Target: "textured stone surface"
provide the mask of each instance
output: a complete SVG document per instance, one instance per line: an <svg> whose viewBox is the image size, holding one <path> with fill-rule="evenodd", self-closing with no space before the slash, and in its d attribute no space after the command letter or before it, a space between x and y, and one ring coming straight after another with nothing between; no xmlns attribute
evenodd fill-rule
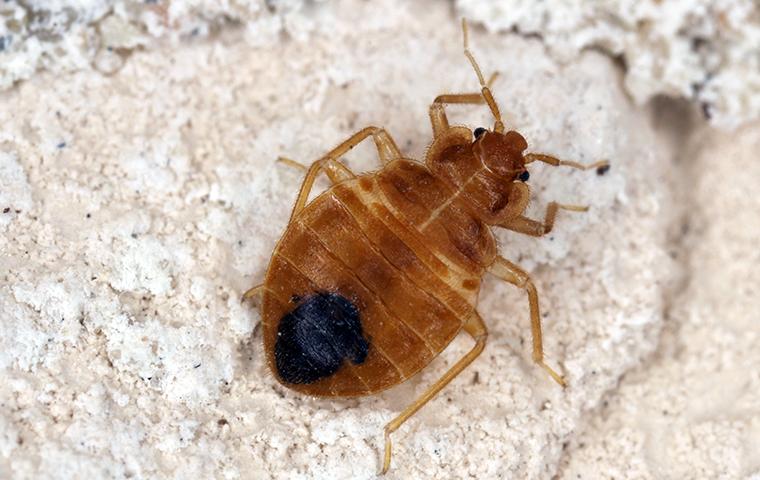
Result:
<svg viewBox="0 0 760 480"><path fill-rule="evenodd" d="M722 127L732 127L759 118L760 103L760 6L754 0L710 0L700 1L622 0L606 2L535 2L528 0L456 0L459 11L472 20L481 22L491 31L513 31L540 37L554 57L570 62L583 50L598 49L616 57L626 65L625 89L640 105L658 94L686 98L698 105L713 123Z"/></svg>
<svg viewBox="0 0 760 480"><path fill-rule="evenodd" d="M582 434L577 435L560 471L562 479L599 478L601 472L616 478L655 479L708 478L747 479L760 477L760 455L756 446L760 444L760 377L756 367L760 363L758 319L760 282L758 246L760 231L757 212L760 207L756 192L760 179L760 167L756 153L760 148L760 125L755 124L732 135L696 131L690 148L681 156L684 180L692 186L684 199L691 206L687 219L688 230L683 240L688 252L686 286L669 307L669 320L657 355L628 375L618 391L610 397Z"/></svg>
<svg viewBox="0 0 760 480"><path fill-rule="evenodd" d="M619 58L626 66L625 90L641 104L659 93L683 97L700 106L716 125L732 127L757 118L760 108L760 9L754 0L657 1L620 0L609 2L536 2L521 0L455 0L457 11L493 31L514 31L522 35L540 37L554 58L571 63L585 49L599 49ZM94 68L108 74L120 69L128 57L136 50L158 48L165 40L178 45L217 35L221 31L232 29L242 30L250 44L261 45L273 43L283 34L303 40L318 27L321 11L341 8L342 3L298 0L246 0L231 2L196 0L62 0L53 2L38 0L7 0L0 4L0 89L8 88L16 81L30 78L39 68L60 72ZM401 6L395 1L383 15L390 16Z"/></svg>
<svg viewBox="0 0 760 480"><path fill-rule="evenodd" d="M379 467L383 426L470 347L466 339L457 340L430 368L407 383L376 397L340 401L300 397L275 383L263 362L256 307L240 304L241 293L262 279L269 255L283 229L302 174L273 161L280 154L308 163L366 124L384 125L410 157L421 158L431 135L426 108L437 93L476 90L476 78L462 54L458 20L443 2L399 4L387 0L348 7L349 1L311 7L287 39L263 38L244 29L229 29L210 39L138 49L108 76L88 68L61 75L42 73L0 95L0 376L0 477L25 478L372 478ZM492 333L485 352L467 371L396 434L392 478L466 477L546 478L590 467L577 432L593 431L601 443L617 426L591 421L624 375L655 350L677 287L680 228L682 167L671 161L680 145L624 93L620 68L602 53L584 52L569 64L559 64L539 39L472 31L473 48L485 71L502 73L493 89L509 124L524 133L533 149L585 162L608 157L614 166L607 175L532 166L533 216L541 216L548 200L590 204L589 214L561 213L553 235L540 240L499 232L503 253L532 272L541 294L548 361L565 371L572 386L563 391L530 362L530 338L526 295L489 277L482 292L480 310ZM628 425L631 436L598 447L625 473L632 471L614 452L642 441L641 425ZM450 108L452 122L479 126L491 121L485 108ZM360 146L346 162L355 170L374 169L376 155L369 146ZM730 180L732 155L722 165L711 152L708 180ZM642 472L679 467L631 454ZM720 418L703 427L718 439L735 430ZM722 456L747 457L726 441ZM712 191L706 186L687 197L691 203ZM617 403L626 406L625 386Z"/></svg>
<svg viewBox="0 0 760 480"><path fill-rule="evenodd" d="M61 72L95 69L108 75L121 68L128 57L136 50L157 48L165 41L178 45L213 36L226 29L244 30L251 43L261 44L274 41L282 33L304 37L313 27L312 9L314 3L301 0L245 0L230 2L199 0L64 0L56 1L34 0L6 0L0 4L0 89L8 88L16 81L30 78L39 69Z"/></svg>

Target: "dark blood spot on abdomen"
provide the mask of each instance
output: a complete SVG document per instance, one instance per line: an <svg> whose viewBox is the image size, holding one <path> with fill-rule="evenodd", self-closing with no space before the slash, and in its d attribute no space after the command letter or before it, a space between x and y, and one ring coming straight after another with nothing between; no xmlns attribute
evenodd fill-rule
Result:
<svg viewBox="0 0 760 480"><path fill-rule="evenodd" d="M275 363L279 376L286 382L296 384L309 384L333 374L340 368L346 359L357 365L364 362L368 353L369 345L363 336L359 312L352 302L339 294L322 292L305 298L302 303L281 319L274 348Z"/></svg>

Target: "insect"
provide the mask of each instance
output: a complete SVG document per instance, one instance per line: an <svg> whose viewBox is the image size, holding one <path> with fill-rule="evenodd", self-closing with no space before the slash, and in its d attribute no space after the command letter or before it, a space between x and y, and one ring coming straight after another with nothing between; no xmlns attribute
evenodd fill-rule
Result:
<svg viewBox="0 0 760 480"><path fill-rule="evenodd" d="M267 361L277 381L303 394L334 397L371 395L403 382L424 368L462 331L472 337L475 345L417 399L385 426L382 474L391 464L391 434L472 363L485 348L488 330L475 308L482 278L487 272L526 291L528 297L533 345L532 359L560 385L567 385L562 376L544 362L538 295L530 276L515 264L499 255L491 227L498 227L537 237L551 232L558 210L587 211L585 207L550 202L542 222L523 216L529 200L527 165L533 162L604 172L610 167L606 161L585 165L537 153L525 153L528 143L517 131L507 131L495 100L468 45L467 24L463 21L464 52L480 83L480 92L439 95L428 108L434 136L423 163L405 158L389 134L380 127L363 128L308 167L285 232L273 252L264 283L245 292L244 299L262 294L262 332ZM492 129L450 126L443 106L450 104L486 104L495 120ZM371 137L377 148L381 169L372 173L356 175L339 159L360 142ZM316 178L324 172L332 185L309 203L308 199Z"/></svg>

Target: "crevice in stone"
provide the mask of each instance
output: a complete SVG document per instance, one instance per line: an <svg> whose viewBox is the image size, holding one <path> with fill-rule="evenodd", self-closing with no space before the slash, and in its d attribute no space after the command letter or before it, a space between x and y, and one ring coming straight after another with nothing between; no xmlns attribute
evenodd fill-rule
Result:
<svg viewBox="0 0 760 480"><path fill-rule="evenodd" d="M582 429L572 436L569 443L563 450L557 466L557 473L554 478L562 478L563 466L576 449L584 447L583 440L595 417L606 419L610 413L610 406L621 385L629 379L642 376L654 364L665 358L676 356L678 345L677 341L679 326L671 319L674 305L687 289L692 278L690 247L698 233L694 232L694 206L696 202L692 188L700 176L706 173L698 170L691 160L696 156L700 147L694 138L709 128L697 107L685 99L659 95L646 104L652 129L657 132L669 151L667 161L672 163L677 174L666 180L669 196L673 204L666 214L671 216L670 226L666 234L665 248L672 260L675 271L670 276L671 281L663 287L662 327L657 334L657 345L638 365L625 372L619 379L616 387L610 389L600 399L597 408L584 412L585 420L578 422Z"/></svg>

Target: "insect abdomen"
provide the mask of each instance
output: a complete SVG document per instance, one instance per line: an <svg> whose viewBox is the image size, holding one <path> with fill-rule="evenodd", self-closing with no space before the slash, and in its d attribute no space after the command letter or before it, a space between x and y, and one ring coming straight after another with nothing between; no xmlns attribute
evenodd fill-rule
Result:
<svg viewBox="0 0 760 480"><path fill-rule="evenodd" d="M271 353L277 341L282 322L295 312L303 300L321 292L341 295L357 308L363 335L368 344L366 359L361 362L352 362L350 357L345 357L336 371L307 383L289 382L274 358L269 358L281 380L292 388L307 393L319 395L357 395L373 393L403 381L427 365L455 336L472 307L418 257L431 254L413 250L385 224L392 220L378 218L360 201L354 190L360 188L358 180L336 186L316 199L294 219L277 248L267 275L263 322L266 350Z"/></svg>
<svg viewBox="0 0 760 480"><path fill-rule="evenodd" d="M274 350L275 366L280 377L288 383L299 384L308 384L335 374L346 360L354 364L362 364L366 359L369 345L363 335L358 309L349 300L337 293L319 292L305 298L294 310L283 317L279 323Z"/></svg>

